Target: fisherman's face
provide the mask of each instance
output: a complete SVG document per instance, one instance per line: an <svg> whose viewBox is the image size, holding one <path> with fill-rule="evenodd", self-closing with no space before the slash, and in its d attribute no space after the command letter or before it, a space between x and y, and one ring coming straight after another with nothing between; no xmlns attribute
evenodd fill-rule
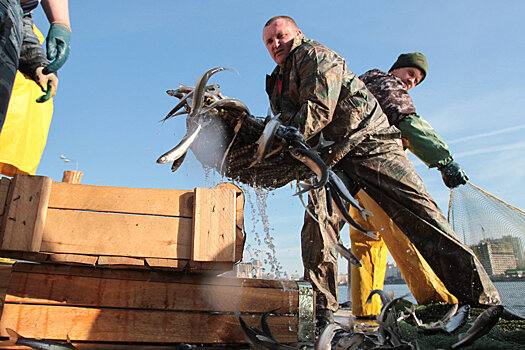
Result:
<svg viewBox="0 0 525 350"><path fill-rule="evenodd" d="M419 68L411 67L401 67L403 68L398 68L390 72L390 73L401 79L405 85L407 90L409 90L417 85L424 78L424 74Z"/></svg>
<svg viewBox="0 0 525 350"><path fill-rule="evenodd" d="M293 42L293 38L302 32L288 20L279 18L263 29L263 40L268 51L275 62L282 67L284 64L285 60L289 53Z"/></svg>

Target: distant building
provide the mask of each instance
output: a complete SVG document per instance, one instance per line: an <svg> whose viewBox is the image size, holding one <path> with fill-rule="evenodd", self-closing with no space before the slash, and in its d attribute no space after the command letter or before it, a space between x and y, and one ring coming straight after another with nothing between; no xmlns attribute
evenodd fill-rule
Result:
<svg viewBox="0 0 525 350"><path fill-rule="evenodd" d="M489 275L504 275L506 270L513 270L517 268L517 260L512 241L502 238L503 239L485 240L476 245L470 247L474 252Z"/></svg>
<svg viewBox="0 0 525 350"><path fill-rule="evenodd" d="M395 283L404 282L403 278L400 271L395 262L387 262L386 266L385 277L385 283Z"/></svg>
<svg viewBox="0 0 525 350"><path fill-rule="evenodd" d="M525 269L525 254L523 246L523 243L520 237L513 236L507 235L509 236L504 236L502 237L502 241L511 243L514 252L514 256L516 259L516 261L518 269Z"/></svg>

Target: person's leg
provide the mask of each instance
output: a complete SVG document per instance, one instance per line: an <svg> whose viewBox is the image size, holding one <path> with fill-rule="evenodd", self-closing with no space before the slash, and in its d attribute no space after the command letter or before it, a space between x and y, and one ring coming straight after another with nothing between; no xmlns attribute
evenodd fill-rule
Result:
<svg viewBox="0 0 525 350"><path fill-rule="evenodd" d="M353 154L346 157L341 161L345 173L356 181L363 190L377 203L416 247L449 291L461 301L473 304L492 304L500 302L499 295L483 267L472 251L459 240L440 210L425 189L423 183L397 140L364 141Z"/></svg>

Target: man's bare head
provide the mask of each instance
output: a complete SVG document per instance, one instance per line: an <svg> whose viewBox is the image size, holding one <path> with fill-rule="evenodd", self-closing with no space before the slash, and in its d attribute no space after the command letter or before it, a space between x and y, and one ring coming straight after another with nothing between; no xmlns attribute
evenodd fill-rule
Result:
<svg viewBox="0 0 525 350"><path fill-rule="evenodd" d="M268 51L273 59L279 66L283 66L292 46L294 37L302 33L298 28L295 22L291 17L285 16L276 16L268 20L263 29L263 40Z"/></svg>

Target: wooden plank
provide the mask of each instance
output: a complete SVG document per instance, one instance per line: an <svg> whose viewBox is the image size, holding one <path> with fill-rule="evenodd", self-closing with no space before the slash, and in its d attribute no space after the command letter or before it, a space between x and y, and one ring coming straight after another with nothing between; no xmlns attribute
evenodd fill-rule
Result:
<svg viewBox="0 0 525 350"><path fill-rule="evenodd" d="M126 269L128 270L118 270L103 268L94 268L90 267L54 264L35 264L19 262L13 266L13 271L50 275L80 276L96 278L117 279L172 283L214 285L215 284L237 286L240 284L245 287L264 288L273 288L293 291L298 289L296 281L264 279L240 278L214 277L183 273L174 271L149 271Z"/></svg>
<svg viewBox="0 0 525 350"><path fill-rule="evenodd" d="M244 219L243 215L244 211L244 196L243 192L239 187L232 183L220 183L214 188L233 188L236 192L236 236L235 243L236 241L235 252L235 262L242 260L245 240L246 238L244 234Z"/></svg>
<svg viewBox="0 0 525 350"><path fill-rule="evenodd" d="M135 215L77 211L54 209L49 208L42 240L41 252L58 253L120 256L170 258L189 259L191 255L192 235L192 220L187 218Z"/></svg>
<svg viewBox="0 0 525 350"><path fill-rule="evenodd" d="M3 215L6 204L8 192L11 181L9 178L3 177L0 180L0 216Z"/></svg>
<svg viewBox="0 0 525 350"><path fill-rule="evenodd" d="M234 189L226 188L195 188L195 201L193 221L193 243L191 260L196 261L235 261L236 216L236 194Z"/></svg>
<svg viewBox="0 0 525 350"><path fill-rule="evenodd" d="M298 289L245 287L242 279L233 281L225 279L211 277L206 281L210 284L161 282L101 278L85 276L63 275L54 275L13 271L11 275L11 281L7 291L6 302L30 304L61 305L103 308L125 308L172 311L207 312L233 312L237 311L262 314L267 311L278 309L278 313L291 314L298 314Z"/></svg>
<svg viewBox="0 0 525 350"><path fill-rule="evenodd" d="M49 208L55 208L107 212L170 216L192 217L193 209L193 190L187 190L134 188L105 186L85 185L79 185L57 182L53 182L49 202Z"/></svg>
<svg viewBox="0 0 525 350"><path fill-rule="evenodd" d="M65 340L68 335L74 341L148 342L157 343L179 342L198 343L245 343L244 334L236 316L219 314L134 310L86 308L65 306L13 304L6 302L0 323L0 336L7 336L5 328L12 328L26 337ZM277 340L284 342L297 342L297 318L288 316L274 316L269 318L268 323ZM250 325L260 327L260 316L242 315L243 319Z"/></svg>
<svg viewBox="0 0 525 350"><path fill-rule="evenodd" d="M87 255L71 254L49 254L46 261L54 263L73 264L89 265L94 266L97 264L98 256Z"/></svg>
<svg viewBox="0 0 525 350"><path fill-rule="evenodd" d="M51 186L51 178L40 176L16 175L10 188L7 203L7 209L3 219L3 226L4 230L1 248L5 250L14 250L36 252L40 250L49 197Z"/></svg>
<svg viewBox="0 0 525 350"><path fill-rule="evenodd" d="M120 266L128 267L132 266L134 267L145 266L144 259L126 257L108 256L100 256L97 262L97 266L102 266L100 267L109 266L113 267Z"/></svg>

